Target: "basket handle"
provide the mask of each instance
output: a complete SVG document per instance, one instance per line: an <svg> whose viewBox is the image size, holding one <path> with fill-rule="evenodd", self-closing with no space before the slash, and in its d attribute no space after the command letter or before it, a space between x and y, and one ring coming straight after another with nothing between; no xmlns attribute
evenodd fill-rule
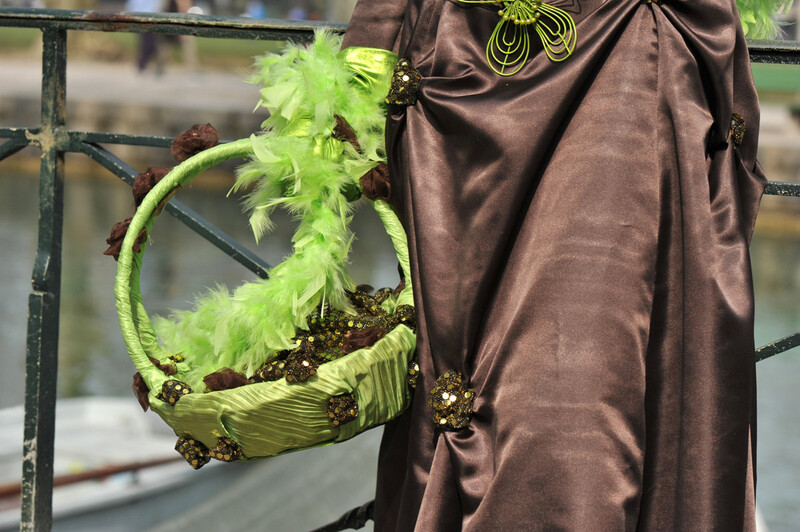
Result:
<svg viewBox="0 0 800 532"><path fill-rule="evenodd" d="M252 139L245 138L208 149L186 160L171 170L145 197L131 221L120 251L114 289L118 316L121 332L131 359L150 390L160 389L167 376L149 361L150 356L160 360L166 359L166 354L158 342L156 334L143 304L140 286L140 275L146 243L142 245L139 253L133 253L133 246L142 228L149 235L156 216L178 188L188 183L203 171L219 163L236 158L245 158L253 154ZM401 223L391 206L386 201L376 200L371 203L380 218L391 240L406 280L406 287L398 297L398 304L413 304L407 237Z"/></svg>
<svg viewBox="0 0 800 532"><path fill-rule="evenodd" d="M143 228L149 233L152 227L154 218L165 200L167 200L177 188L188 183L203 171L221 162L236 158L245 158L253 154L251 140L247 138L209 148L186 160L174 168L147 194L132 219L122 245L119 257L114 291L121 332L131 359L150 389L159 389L167 376L150 362L148 355L163 359L163 351L157 341L152 324L143 306L140 288L140 273L145 244L140 253L133 253L133 246Z"/></svg>

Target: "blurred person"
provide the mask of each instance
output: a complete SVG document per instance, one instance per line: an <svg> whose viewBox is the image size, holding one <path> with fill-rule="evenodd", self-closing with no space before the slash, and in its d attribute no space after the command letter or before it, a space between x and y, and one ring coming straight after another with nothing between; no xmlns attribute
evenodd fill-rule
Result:
<svg viewBox="0 0 800 532"><path fill-rule="evenodd" d="M185 35L165 35L162 36L165 41L174 47L180 44L181 53L183 62L187 69L193 72L198 72L198 66L196 42L191 36ZM167 4L166 12L171 13L187 13L192 9L193 5L192 0L169 0Z"/></svg>
<svg viewBox="0 0 800 532"><path fill-rule="evenodd" d="M252 0L248 5L245 15L251 18L261 19L266 18L266 8L263 2L259 0Z"/></svg>
<svg viewBox="0 0 800 532"><path fill-rule="evenodd" d="M308 20L308 13L304 3L299 3L294 5L289 11L287 15L287 19L292 20Z"/></svg>
<svg viewBox="0 0 800 532"><path fill-rule="evenodd" d="M139 44L137 58L137 68L140 73L145 71L152 60L158 61L159 53L159 40L155 34L147 33L143 33L139 35ZM160 12L162 8L162 4L161 0L127 0L125 6L125 11L139 13L155 13ZM160 70L160 66L157 66L157 70Z"/></svg>

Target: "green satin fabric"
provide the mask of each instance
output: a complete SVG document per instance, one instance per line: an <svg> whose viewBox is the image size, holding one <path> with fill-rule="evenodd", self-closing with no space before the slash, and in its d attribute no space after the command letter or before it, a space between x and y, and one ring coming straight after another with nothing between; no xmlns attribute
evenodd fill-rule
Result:
<svg viewBox="0 0 800 532"><path fill-rule="evenodd" d="M150 395L151 407L180 435L190 435L211 448L219 437L232 437L240 446L247 459L265 458L286 451L346 440L367 429L386 422L400 414L408 405L407 367L414 353L417 338L410 329L401 324L371 347L359 350L340 359L321 365L315 377L303 383L289 384L285 379L245 386L231 390L184 396L173 408L155 398L155 392ZM329 397L353 392L358 402L359 412L357 419L339 427L330 424L325 408Z"/></svg>
<svg viewBox="0 0 800 532"><path fill-rule="evenodd" d="M400 325L372 346L320 366L316 375L305 383L289 384L284 380L254 384L234 389L207 393L193 393L183 397L174 407L156 398L163 382L169 378L151 363L148 355L163 361L168 356L159 343L142 301L140 289L140 273L145 246L138 255L131 251L137 235L145 228L149 235L161 204L173 191L189 182L202 171L223 161L252 155L251 139L243 139L206 150L177 166L147 195L132 219L120 253L115 289L121 331L132 360L150 389L150 406L180 435L191 436L212 448L220 437L232 437L241 447L247 460L258 459L298 449L344 441L365 430L393 419L408 406L410 395L407 380L407 368L415 352L416 336L408 327ZM384 302L384 309L392 313L398 305L414 305L406 235L390 205L379 200L373 203L393 244L406 279L406 287L399 295ZM340 55L357 74L356 83L386 83L396 61L396 55L388 51L366 48L347 48ZM330 396L353 393L358 401L359 415L355 420L337 428L330 423L325 407ZM305 127L297 123L298 128L288 134L303 136ZM321 144L321 151L331 148ZM191 353L183 353L190 360Z"/></svg>
<svg viewBox="0 0 800 532"><path fill-rule="evenodd" d="M387 83L398 59L398 55L390 51L377 48L363 47L358 47L354 46L343 49L339 54L350 69L354 71L357 75L356 81L366 87L379 83Z"/></svg>

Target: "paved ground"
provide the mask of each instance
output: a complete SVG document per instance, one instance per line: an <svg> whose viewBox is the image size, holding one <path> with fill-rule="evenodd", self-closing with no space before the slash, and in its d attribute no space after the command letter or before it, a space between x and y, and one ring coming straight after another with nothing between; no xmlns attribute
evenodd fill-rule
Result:
<svg viewBox="0 0 800 532"><path fill-rule="evenodd" d="M67 92L69 100L101 103L124 103L163 107L175 106L187 109L202 108L246 112L251 112L258 97L258 88L245 82L247 72L210 73L194 74L178 67L168 68L159 77L149 71L141 75L131 64L107 63L92 63L69 61L67 73ZM7 59L0 57L0 97L31 97L39 93L41 80L41 60Z"/></svg>
<svg viewBox="0 0 800 532"><path fill-rule="evenodd" d="M139 74L131 64L69 62L67 72L68 127L73 129L138 134L173 135L194 123L212 122L225 138L237 138L248 135L257 128L265 116L263 110L253 115L253 110L258 100L258 87L245 82L248 73L242 71L193 73L174 67L157 76L152 73ZM41 65L39 60L12 59L0 57L0 126L14 127L35 125L38 121L41 86Z"/></svg>

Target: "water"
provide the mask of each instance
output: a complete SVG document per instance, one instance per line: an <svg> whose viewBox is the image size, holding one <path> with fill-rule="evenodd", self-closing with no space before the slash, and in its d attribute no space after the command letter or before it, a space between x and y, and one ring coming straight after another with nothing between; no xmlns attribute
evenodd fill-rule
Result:
<svg viewBox="0 0 800 532"><path fill-rule="evenodd" d="M103 255L105 241L113 224L129 215L132 204L129 186L105 179L86 178L67 181L65 198L62 297L58 392L61 397L88 395L118 395L128 391L133 370L119 333L113 294L115 264L113 259ZM0 264L0 292L5 296L0 311L0 346L4 368L0 375L0 408L22 402L27 301L37 234L37 182L33 178L0 172L0 246L3 258ZM193 296L218 283L231 287L255 279L254 275L168 215L163 215L157 220L142 275L143 298L151 314L165 314L169 309L190 308ZM211 220L223 230L255 251L270 264L277 264L290 250L291 222L279 220L274 235L256 247L236 199L225 199L225 188L188 187L181 192L181 200ZM398 283L393 250L380 221L367 204L357 214L353 228L361 235L353 246L351 273L357 283L394 287ZM378 230L365 230L372 225Z"/></svg>
<svg viewBox="0 0 800 532"><path fill-rule="evenodd" d="M800 390L797 385L800 377L800 349L796 349L757 364L758 405L758 468L757 491L758 504L771 531L796 531L800 523L800 454L797 444L800 440L800 417L797 413L797 403L800 398ZM756 346L800 331L800 231L795 230L793 235L779 236L765 232L758 224L751 248L753 261L756 302ZM770 206L800 213L800 198L766 198L762 214L770 215Z"/></svg>
<svg viewBox="0 0 800 532"><path fill-rule="evenodd" d="M88 395L128 395L134 370L119 334L113 296L114 260L101 254L111 225L128 215L131 209L130 188L109 178L77 177L71 174L66 186L62 303L58 392L60 397ZM800 425L795 406L800 400L800 359L796 351L759 364L758 491L759 505L771 531L793 531L800 522ZM0 408L21 403L24 391L24 362L27 300L37 235L37 181L35 177L0 171L0 293L4 297L0 309ZM165 214L158 219L142 274L144 303L153 314L172 308L187 308L192 296L219 282L231 287L256 277L170 217ZM782 236L757 228L752 247L755 272L758 345L800 330L800 230ZM291 223L279 223L274 236L256 247L236 200L224 198L226 190L217 183L190 187L180 193L181 199L274 265L290 250ZM376 216L367 205L356 214L354 225L359 238L354 245L352 271L356 282L379 286L393 286L398 282L393 251ZM780 199L771 198L763 204L762 217L787 209ZM364 467L364 482L374 485L373 464ZM798 199L787 210L800 210Z"/></svg>

